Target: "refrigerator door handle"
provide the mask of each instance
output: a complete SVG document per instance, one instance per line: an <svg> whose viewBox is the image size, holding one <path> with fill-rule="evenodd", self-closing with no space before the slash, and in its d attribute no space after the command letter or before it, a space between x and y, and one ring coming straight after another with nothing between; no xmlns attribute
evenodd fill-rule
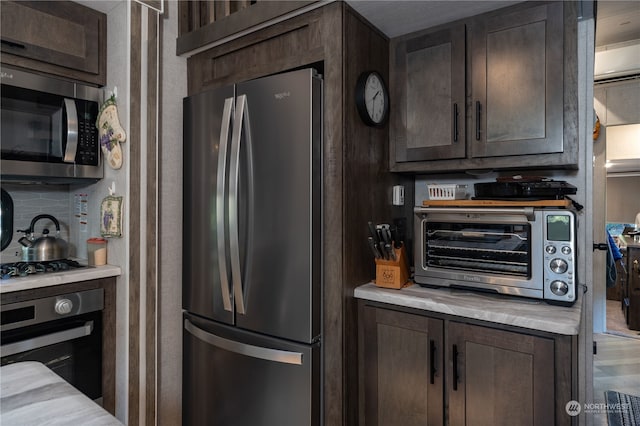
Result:
<svg viewBox="0 0 640 426"><path fill-rule="evenodd" d="M239 211L238 207L239 199L240 148L244 129L245 147L248 162L246 170L248 174L246 181L248 194L247 200L248 220L247 239L246 244L250 245L253 232L253 175L253 170L251 150L251 137L247 99L246 95L237 96L236 114L234 120L233 136L231 144L229 188L229 225L232 278L235 304L237 314L246 314L246 302L243 294L247 289L243 287L243 281L248 283L247 277L243 280L240 262L239 219ZM251 250L247 250L247 264L251 263Z"/></svg>
<svg viewBox="0 0 640 426"><path fill-rule="evenodd" d="M303 359L303 353L279 350L246 344L224 338L213 334L203 330L192 323L188 319L184 319L184 328L195 337L202 341L219 348L232 352L255 358L263 359L269 361L287 364L302 365Z"/></svg>
<svg viewBox="0 0 640 426"><path fill-rule="evenodd" d="M226 164L230 124L233 105L233 98L226 98L224 104L220 134L218 154L216 205L217 248L221 290L224 310L232 312L233 308L231 303L230 284L228 279L226 246L225 221L225 208L224 199L226 184Z"/></svg>

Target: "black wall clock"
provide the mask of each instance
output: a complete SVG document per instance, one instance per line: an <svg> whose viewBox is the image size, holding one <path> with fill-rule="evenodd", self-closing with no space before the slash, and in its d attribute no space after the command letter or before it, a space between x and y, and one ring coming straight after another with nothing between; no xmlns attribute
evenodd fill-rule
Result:
<svg viewBox="0 0 640 426"><path fill-rule="evenodd" d="M387 88L381 75L375 71L367 71L360 75L356 84L355 95L355 103L360 116L364 123L370 126L381 127L386 122L389 112L389 98Z"/></svg>

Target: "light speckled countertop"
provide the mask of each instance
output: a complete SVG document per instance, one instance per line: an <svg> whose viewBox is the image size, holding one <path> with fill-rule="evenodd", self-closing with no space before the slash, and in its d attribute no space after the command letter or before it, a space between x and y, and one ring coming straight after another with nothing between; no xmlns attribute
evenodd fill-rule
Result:
<svg viewBox="0 0 640 426"><path fill-rule="evenodd" d="M443 288L434 289L421 287L415 284L400 290L381 288L372 283L355 288L354 297L362 299L463 317L565 335L578 335L580 329L582 298L578 299L574 305L570 307L551 305L541 300L498 295L462 290Z"/></svg>
<svg viewBox="0 0 640 426"><path fill-rule="evenodd" d="M123 425L116 418L41 363L37 362L20 362L0 367L0 425L19 425L23 426L34 425Z"/></svg>
<svg viewBox="0 0 640 426"><path fill-rule="evenodd" d="M23 277L14 277L4 280L0 280L0 294L5 293L36 288L47 287L57 285L103 278L117 276L121 275L121 267L110 265L103 265L105 266L90 267L58 272L33 274Z"/></svg>

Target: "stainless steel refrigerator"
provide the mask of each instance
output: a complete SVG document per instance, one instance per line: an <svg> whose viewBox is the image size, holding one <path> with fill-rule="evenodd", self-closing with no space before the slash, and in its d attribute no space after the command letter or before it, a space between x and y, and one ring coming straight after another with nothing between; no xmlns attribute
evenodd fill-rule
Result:
<svg viewBox="0 0 640 426"><path fill-rule="evenodd" d="M183 248L183 425L243 426L319 425L321 413L321 231L322 219L322 80L313 69L302 69L197 94L184 99L184 203Z"/></svg>

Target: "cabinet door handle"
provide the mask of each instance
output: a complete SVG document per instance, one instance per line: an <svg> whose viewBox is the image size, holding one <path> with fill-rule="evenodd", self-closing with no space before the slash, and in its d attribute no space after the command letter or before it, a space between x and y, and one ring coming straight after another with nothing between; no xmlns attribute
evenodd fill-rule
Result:
<svg viewBox="0 0 640 426"><path fill-rule="evenodd" d="M453 379L452 383L454 392L458 390L458 383L459 379L458 370L458 356L459 354L457 346L454 343L452 351L453 363Z"/></svg>
<svg viewBox="0 0 640 426"><path fill-rule="evenodd" d="M476 101L476 140L480 142L481 136L481 105L480 101Z"/></svg>
<svg viewBox="0 0 640 426"><path fill-rule="evenodd" d="M454 128L453 135L453 140L454 142L458 142L458 107L457 103L454 103L453 108L453 124Z"/></svg>
<svg viewBox="0 0 640 426"><path fill-rule="evenodd" d="M433 384L435 383L435 375L437 371L436 362L436 347L435 342L434 340L430 340L430 383Z"/></svg>
<svg viewBox="0 0 640 426"><path fill-rule="evenodd" d="M25 45L4 39L0 40L0 41L3 45L4 45L10 48L14 48L25 49L26 47Z"/></svg>

